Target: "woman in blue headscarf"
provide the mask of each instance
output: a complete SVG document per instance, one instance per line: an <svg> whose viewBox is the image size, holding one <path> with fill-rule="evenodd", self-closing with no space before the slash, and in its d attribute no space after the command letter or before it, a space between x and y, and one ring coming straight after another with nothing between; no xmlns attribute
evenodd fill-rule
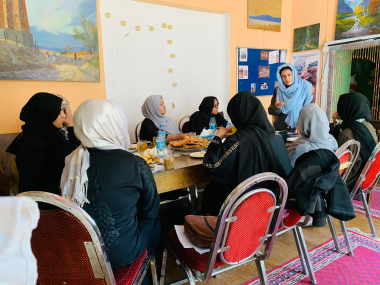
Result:
<svg viewBox="0 0 380 285"><path fill-rule="evenodd" d="M300 113L303 107L311 103L313 99L312 88L311 84L305 80L298 78L296 68L291 64L284 64L278 68L277 78L279 86L275 88L270 107L268 109L269 114L277 117L274 124L275 129L279 131L286 130L293 132L296 130Z"/></svg>

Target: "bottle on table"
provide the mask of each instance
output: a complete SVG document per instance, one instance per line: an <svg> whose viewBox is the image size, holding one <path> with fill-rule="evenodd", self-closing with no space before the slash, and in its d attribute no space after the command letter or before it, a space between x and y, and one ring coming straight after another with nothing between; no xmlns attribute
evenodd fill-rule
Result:
<svg viewBox="0 0 380 285"><path fill-rule="evenodd" d="M163 128L163 125L160 125L160 127L158 131L158 135L156 136L160 136L164 138L165 139L166 138L166 134Z"/></svg>
<svg viewBox="0 0 380 285"><path fill-rule="evenodd" d="M161 136L157 136L156 141L157 156L161 158L163 158L165 154L165 137Z"/></svg>
<svg viewBox="0 0 380 285"><path fill-rule="evenodd" d="M211 117L209 124L209 140L212 141L216 134L216 127L215 118L213 117Z"/></svg>

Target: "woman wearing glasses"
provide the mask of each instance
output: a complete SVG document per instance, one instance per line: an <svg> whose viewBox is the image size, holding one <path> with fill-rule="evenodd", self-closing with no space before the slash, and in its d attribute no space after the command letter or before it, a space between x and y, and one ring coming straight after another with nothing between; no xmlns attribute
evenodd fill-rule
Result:
<svg viewBox="0 0 380 285"><path fill-rule="evenodd" d="M216 127L221 126L226 127L227 123L223 116L218 113L219 107L219 103L216 97L210 96L205 97L199 107L199 111L198 111L191 115L189 125L189 132L196 132L197 136L201 133L204 128L209 129L209 124L211 117L215 117Z"/></svg>

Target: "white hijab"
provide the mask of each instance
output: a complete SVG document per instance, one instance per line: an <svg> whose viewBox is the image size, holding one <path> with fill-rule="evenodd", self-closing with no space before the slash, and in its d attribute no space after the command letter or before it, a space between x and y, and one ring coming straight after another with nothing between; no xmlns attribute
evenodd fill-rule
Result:
<svg viewBox="0 0 380 285"><path fill-rule="evenodd" d="M172 119L160 113L159 111L161 95L150 95L145 101L141 108L143 116L153 121L153 122L157 128L160 128L160 125L163 125L164 131L168 134L172 134L176 135L181 133L179 129Z"/></svg>
<svg viewBox="0 0 380 285"><path fill-rule="evenodd" d="M37 203L28 197L0 197L0 204L1 213L0 226L0 284L17 285L17 284L34 285L37 283L37 261L33 254L31 247L31 240L32 232L37 226L40 215Z"/></svg>
<svg viewBox="0 0 380 285"><path fill-rule="evenodd" d="M288 149L288 151L292 166L294 167L296 162L297 158L306 153L313 150L322 149L327 149L334 152L339 148L337 142L333 136L329 134L329 123L326 115L320 107L317 104L313 103L304 107L301 112L299 117L298 126L298 131L302 137L294 141L292 145Z"/></svg>
<svg viewBox="0 0 380 285"><path fill-rule="evenodd" d="M76 137L83 143L76 150L66 157L65 162L65 167L62 174L61 181L61 186L62 196L82 207L85 203L89 203L87 196L87 189L88 183L87 170L90 165L90 156L87 147L91 148L106 149L118 149L127 150L130 145L130 139L128 133L128 123L127 118L123 109L119 104L114 101L92 99L82 103L75 112L73 117L74 125L74 130Z"/></svg>

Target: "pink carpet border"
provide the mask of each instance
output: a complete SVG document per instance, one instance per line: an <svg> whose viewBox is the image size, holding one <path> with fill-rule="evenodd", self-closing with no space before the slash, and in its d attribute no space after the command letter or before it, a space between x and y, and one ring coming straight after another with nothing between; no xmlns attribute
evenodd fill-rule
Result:
<svg viewBox="0 0 380 285"><path fill-rule="evenodd" d="M271 270L267 273L269 284L274 285L292 285L306 278L309 279L309 277L302 274L300 262L298 256L285 263ZM309 251L310 256L313 262L313 267L315 271L317 271L328 265L341 257L345 256L334 251L335 247L332 239L327 241ZM353 250L360 246L364 246L372 250L376 249L380 253L380 241L351 230L348 230L351 242L351 245ZM370 247L368 244L361 244L355 236L359 236L363 240L367 240L371 243L377 244L377 246ZM260 285L259 277L258 277L245 283L242 285ZM342 234L338 238L343 252L346 248ZM323 254L322 251L326 251L324 259L318 261L315 257L316 254ZM273 278L279 279L280 277L283 281L278 282ZM286 275L290 278L281 278L281 275ZM292 272L288 269L293 269Z"/></svg>

